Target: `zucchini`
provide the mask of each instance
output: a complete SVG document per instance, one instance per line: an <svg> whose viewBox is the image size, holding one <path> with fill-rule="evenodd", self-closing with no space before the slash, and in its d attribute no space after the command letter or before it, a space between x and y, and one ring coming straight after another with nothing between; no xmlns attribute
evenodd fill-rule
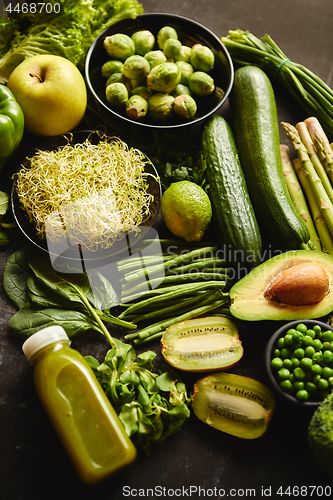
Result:
<svg viewBox="0 0 333 500"><path fill-rule="evenodd" d="M231 128L225 119L219 115L214 115L205 123L202 134L202 157L204 162L206 178L209 184L209 195L211 200L214 217L217 227L217 239L227 253L227 260L230 264L242 262L248 268L257 266L261 259L261 236L247 188L245 178L241 166L233 134Z"/></svg>
<svg viewBox="0 0 333 500"><path fill-rule="evenodd" d="M248 65L241 67L235 71L234 85L230 97L230 105L232 117L232 125L235 139L251 200L258 220L272 240L278 244L280 250L293 250L303 248L311 248L307 244L310 238L309 232L305 223L297 213L293 204L284 179L280 151L280 142L278 121L275 97L271 83L264 71L257 67Z"/></svg>

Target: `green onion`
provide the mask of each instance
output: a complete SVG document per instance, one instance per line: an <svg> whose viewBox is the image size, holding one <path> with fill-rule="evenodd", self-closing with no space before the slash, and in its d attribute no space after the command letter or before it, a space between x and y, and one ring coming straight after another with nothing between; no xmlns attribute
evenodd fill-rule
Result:
<svg viewBox="0 0 333 500"><path fill-rule="evenodd" d="M228 32L228 36L221 39L223 43L229 52L235 64L242 65L253 65L258 66L270 76L274 79L277 78L281 83L310 116L314 116L318 118L328 136L333 140L333 90L314 73L302 65L291 61L281 50L268 34L259 39L248 31L237 30Z"/></svg>

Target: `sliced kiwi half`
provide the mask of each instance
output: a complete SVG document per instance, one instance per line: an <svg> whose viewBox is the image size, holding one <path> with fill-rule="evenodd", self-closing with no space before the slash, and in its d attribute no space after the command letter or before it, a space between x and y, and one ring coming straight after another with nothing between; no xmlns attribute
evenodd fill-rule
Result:
<svg viewBox="0 0 333 500"><path fill-rule="evenodd" d="M229 368L236 364L243 357L243 347L238 334L238 328L229 318L220 316L212 316L182 321L172 325L166 329L161 339L162 347L162 353L166 361L172 366L180 370L195 372L200 372L220 370Z"/></svg>
<svg viewBox="0 0 333 500"><path fill-rule="evenodd" d="M224 432L243 439L253 439L262 436L266 431L273 412L275 407L275 398L271 391L261 382L251 378L239 375L228 373L218 372L204 377L194 384L192 399L192 407L194 412L198 418L212 427Z"/></svg>

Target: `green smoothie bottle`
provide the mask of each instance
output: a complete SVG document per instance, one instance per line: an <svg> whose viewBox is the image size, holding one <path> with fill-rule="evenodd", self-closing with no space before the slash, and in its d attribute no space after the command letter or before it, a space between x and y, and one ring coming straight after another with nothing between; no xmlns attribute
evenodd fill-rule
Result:
<svg viewBox="0 0 333 500"><path fill-rule="evenodd" d="M22 348L25 355L34 368L34 381L37 392L81 480L88 484L93 484L133 463L136 457L136 450L132 442L126 433L115 411L100 385L92 370L79 352L70 347L70 341L64 329L60 326L50 326L35 333L24 342Z"/></svg>

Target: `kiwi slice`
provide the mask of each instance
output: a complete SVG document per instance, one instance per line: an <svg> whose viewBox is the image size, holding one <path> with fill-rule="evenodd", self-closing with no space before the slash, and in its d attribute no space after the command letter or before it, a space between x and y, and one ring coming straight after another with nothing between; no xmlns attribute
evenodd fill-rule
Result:
<svg viewBox="0 0 333 500"><path fill-rule="evenodd" d="M273 394L265 385L258 381L248 377L234 374L220 372L206 376L195 383L192 398L192 407L194 412L198 418L212 427L224 432L243 439L251 439L258 438L266 432L270 420L275 407L275 399Z"/></svg>
<svg viewBox="0 0 333 500"><path fill-rule="evenodd" d="M187 320L171 325L164 333L161 340L162 346L162 353L166 361L175 368L186 371L199 372L221 370L229 368L236 364L243 357L243 347L238 335L238 329L234 323L226 317L218 316L213 316Z"/></svg>

